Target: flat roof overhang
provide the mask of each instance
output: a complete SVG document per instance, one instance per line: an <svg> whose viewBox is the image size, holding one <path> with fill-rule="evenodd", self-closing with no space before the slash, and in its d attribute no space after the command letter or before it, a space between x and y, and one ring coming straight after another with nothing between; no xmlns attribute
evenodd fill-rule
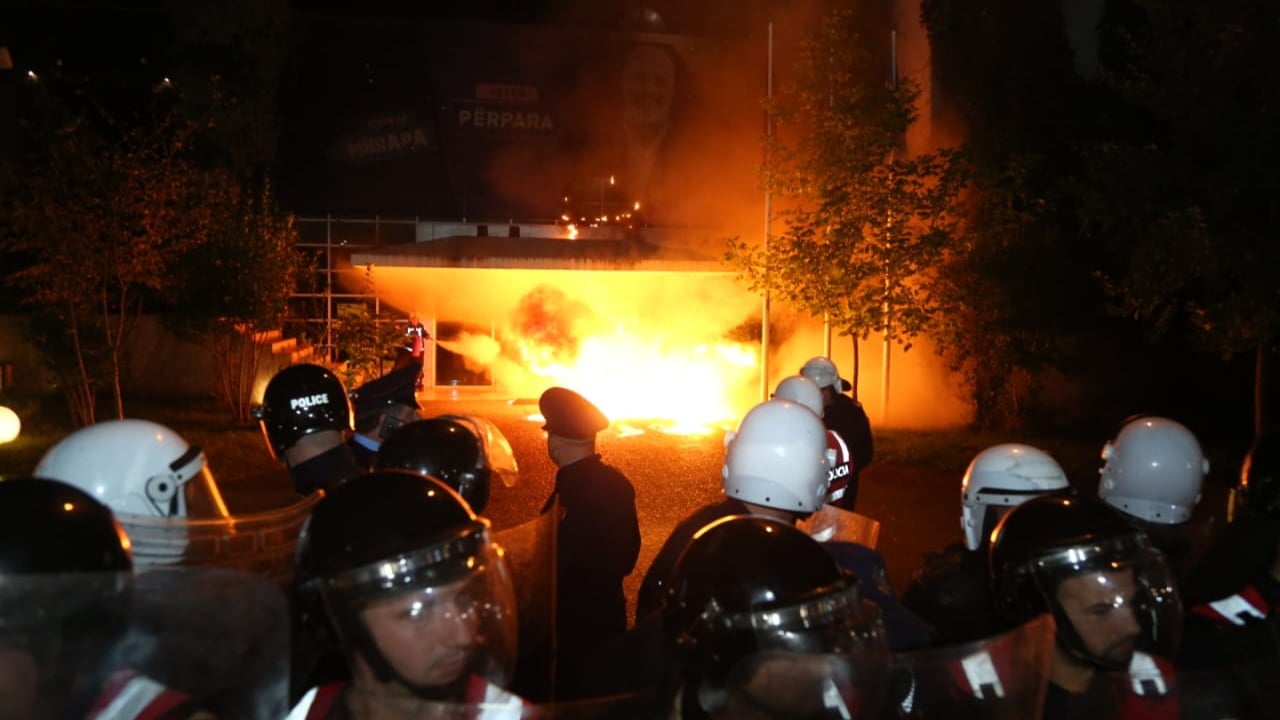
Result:
<svg viewBox="0 0 1280 720"><path fill-rule="evenodd" d="M716 258L684 248L667 248L637 240L621 239L575 239L532 237L453 236L429 241L387 246L352 252L351 264L391 267L618 271L641 272L677 272L731 274L735 271Z"/></svg>

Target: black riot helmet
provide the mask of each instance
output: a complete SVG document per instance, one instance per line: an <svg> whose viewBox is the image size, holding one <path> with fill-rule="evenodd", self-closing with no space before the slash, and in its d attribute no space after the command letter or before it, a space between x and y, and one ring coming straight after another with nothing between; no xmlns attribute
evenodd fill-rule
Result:
<svg viewBox="0 0 1280 720"><path fill-rule="evenodd" d="M8 479L0 482L0 576L40 574L98 573L132 572L132 564L128 539L108 507L78 488L59 481L28 477Z"/></svg>
<svg viewBox="0 0 1280 720"><path fill-rule="evenodd" d="M304 597L318 597L333 627L337 630L350 662L360 655L383 682L397 682L423 698L456 699L469 676L479 676L501 686L508 680L515 654L515 602L511 582L499 548L491 542L487 521L477 518L457 493L438 480L403 470L379 470L353 479L324 497L315 507L300 537L297 575ZM414 669L397 666L380 648L366 621L366 611L408 597L421 607L451 608L449 618L465 616L475 636L467 656L465 672L440 682L425 682L414 675Z"/></svg>
<svg viewBox="0 0 1280 720"><path fill-rule="evenodd" d="M382 443L374 460L374 469L403 469L434 477L444 482L460 494L475 513L483 513L488 501L492 482L497 477L509 486L513 484L518 470L509 443L497 428L483 419L467 416L441 416L411 423L398 429Z"/></svg>
<svg viewBox="0 0 1280 720"><path fill-rule="evenodd" d="M87 701L112 670L118 644L129 623L133 576L129 540L108 507L78 488L59 481L26 477L0 480L0 651L10 650L27 655L36 671L32 684L39 702L50 701L50 717L86 717Z"/></svg>
<svg viewBox="0 0 1280 720"><path fill-rule="evenodd" d="M993 531L990 555L990 576L996 613L1006 628L1019 625L1044 612L1054 613L1058 644L1080 659L1106 670L1124 669L1088 650L1059 601L1058 590L1064 581L1075 576L1096 575L1099 583L1107 582L1108 574L1131 571L1135 595L1115 600L1131 610L1143 634L1136 649L1172 656L1181 624L1181 604L1170 569L1162 553L1153 546L1145 534L1131 526L1120 512L1097 499L1060 496L1039 496L1016 506Z"/></svg>
<svg viewBox="0 0 1280 720"><path fill-rule="evenodd" d="M1280 476L1277 465L1280 461L1280 430L1271 429L1258 436L1248 452L1242 465L1237 494L1244 505L1259 516L1273 520L1280 520Z"/></svg>
<svg viewBox="0 0 1280 720"><path fill-rule="evenodd" d="M878 608L861 597L856 576L840 567L819 543L792 525L756 516L734 516L718 520L699 530L680 555L664 589L661 620L668 639L673 642L688 684L692 682L703 711L716 712L749 695L755 709L783 702L781 696L754 691L761 667L784 657L788 667L806 666L795 658L821 658L821 671L805 680L793 675L785 704L794 701L796 685L837 680L838 692L832 695L827 684L806 695L813 699L860 696L852 701L865 710L883 681L889 662L887 637Z"/></svg>
<svg viewBox="0 0 1280 720"><path fill-rule="evenodd" d="M303 436L323 430L353 431L354 423L352 406L344 385L336 375L322 366L304 363L286 367L275 374L265 388L262 405L253 408L253 416L260 422L268 447L275 458L283 461L283 454Z"/></svg>

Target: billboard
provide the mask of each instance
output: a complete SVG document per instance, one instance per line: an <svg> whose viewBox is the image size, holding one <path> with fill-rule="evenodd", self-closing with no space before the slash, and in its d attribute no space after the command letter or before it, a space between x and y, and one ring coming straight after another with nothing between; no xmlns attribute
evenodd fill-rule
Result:
<svg viewBox="0 0 1280 720"><path fill-rule="evenodd" d="M282 196L295 211L518 220L635 215L652 225L698 224L714 204L710 195L753 189L759 152L759 94L725 92L727 85L712 81L709 59L715 55L690 36L626 33L563 27L410 21L334 20L308 19L296 73L286 92Z"/></svg>

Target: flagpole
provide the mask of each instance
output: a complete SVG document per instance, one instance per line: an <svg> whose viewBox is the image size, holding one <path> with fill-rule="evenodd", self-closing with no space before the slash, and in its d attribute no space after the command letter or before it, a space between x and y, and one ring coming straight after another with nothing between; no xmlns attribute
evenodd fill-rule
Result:
<svg viewBox="0 0 1280 720"><path fill-rule="evenodd" d="M761 336L761 357L760 390L761 402L769 400L770 294L767 275L762 303ZM766 177L768 177L769 145L772 136L771 109L773 78L773 24L771 20L768 25L767 42L767 98L765 116L765 153ZM766 262L765 273L768 273L771 230L771 191L770 182L766 181L764 205L765 220L763 241L764 257Z"/></svg>

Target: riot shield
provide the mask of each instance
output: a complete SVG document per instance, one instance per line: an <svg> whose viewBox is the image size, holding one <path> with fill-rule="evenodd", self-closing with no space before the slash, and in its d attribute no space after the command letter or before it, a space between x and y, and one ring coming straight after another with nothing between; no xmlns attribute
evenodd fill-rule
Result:
<svg viewBox="0 0 1280 720"><path fill-rule="evenodd" d="M837 541L857 543L874 549L877 543L880 525L878 521L855 512L846 510L827 504L805 519L797 523L798 527L819 542Z"/></svg>
<svg viewBox="0 0 1280 720"><path fill-rule="evenodd" d="M1101 673L1092 681L1086 693L1067 697L1062 718L1096 720L1131 717L1167 718L1197 720L1262 720L1275 718L1280 710L1280 658L1275 657L1213 669L1175 670L1168 662L1151 655L1137 653L1128 671Z"/></svg>
<svg viewBox="0 0 1280 720"><path fill-rule="evenodd" d="M143 698L129 715L106 714L101 717L141 717L153 703L184 702L183 708L206 711L219 717L264 720L281 717L287 708L288 618L282 593L263 578L223 569L192 569L136 576L129 573L9 576L0 590L3 612L0 633L0 718L88 717L90 708L111 708Z"/></svg>
<svg viewBox="0 0 1280 720"><path fill-rule="evenodd" d="M517 484L519 471L512 447L503 433L492 423L486 419L472 415L455 415L451 414L442 416L470 427L481 441L483 455L487 458L492 475L499 479L505 487L510 488Z"/></svg>
<svg viewBox="0 0 1280 720"><path fill-rule="evenodd" d="M503 549L516 594L519 633L518 644L519 657L517 664L521 690L540 696L549 690L552 677L550 664L555 620L555 545L559 513L553 509L526 523L493 533L494 542Z"/></svg>
<svg viewBox="0 0 1280 720"><path fill-rule="evenodd" d="M1051 615L1045 614L1004 634L967 644L895 654L891 679L887 718L957 718L1026 720L1040 717L1048 681L1056 628Z"/></svg>
<svg viewBox="0 0 1280 720"><path fill-rule="evenodd" d="M285 587L292 580L297 543L302 526L322 494L316 492L284 508L238 516L192 520L134 516L117 516L131 540L135 567L140 571L181 567L223 567L261 575Z"/></svg>
<svg viewBox="0 0 1280 720"><path fill-rule="evenodd" d="M488 698L474 702L449 702L400 697L375 696L347 686L328 698L306 697L285 720L302 720L310 708L309 703L324 704L344 703L359 717L377 717L392 720L664 720L670 715L670 700L655 694L632 694L569 702L532 703L493 688L487 692Z"/></svg>

